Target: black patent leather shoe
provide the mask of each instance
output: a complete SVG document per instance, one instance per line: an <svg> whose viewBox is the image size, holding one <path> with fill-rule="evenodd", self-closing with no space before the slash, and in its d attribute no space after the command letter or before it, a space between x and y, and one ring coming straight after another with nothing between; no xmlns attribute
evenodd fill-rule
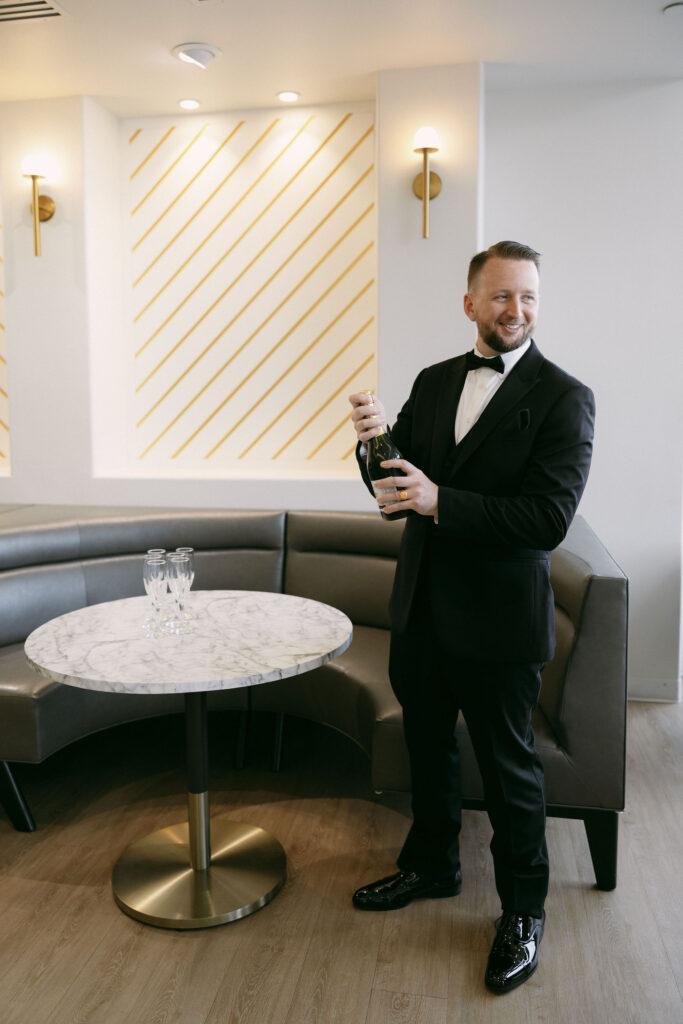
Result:
<svg viewBox="0 0 683 1024"><path fill-rule="evenodd" d="M538 964L538 950L543 934L545 919L545 913L540 917L504 912L501 918L496 922L497 934L492 946L485 975L485 984L488 989L497 994L504 994L525 982L534 972Z"/></svg>
<svg viewBox="0 0 683 1024"><path fill-rule="evenodd" d="M462 887L461 873L459 869L455 875L445 880L435 881L421 877L416 872L400 871L361 888L354 893L353 902L356 907L363 910L386 911L404 907L414 900L425 898L446 898L459 894Z"/></svg>

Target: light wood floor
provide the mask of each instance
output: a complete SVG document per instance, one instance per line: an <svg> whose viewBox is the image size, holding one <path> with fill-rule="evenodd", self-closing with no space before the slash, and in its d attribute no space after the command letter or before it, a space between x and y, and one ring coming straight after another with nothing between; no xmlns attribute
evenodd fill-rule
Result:
<svg viewBox="0 0 683 1024"><path fill-rule="evenodd" d="M4 1024L337 1024L542 1024L682 1024L683 1012L683 705L632 704L629 711L628 809L622 817L619 886L612 894L595 891L586 840L581 823L551 818L548 827L552 880L540 967L530 982L505 997L493 997L483 988L483 974L498 909L488 852L489 828L483 813L466 812L463 841L464 893L453 900L419 902L390 915L355 912L349 898L355 886L391 871L409 819L405 797L376 797L370 792L365 757L340 737L304 722L287 724L284 771L278 776L268 771L269 719L256 719L248 768L239 773L231 769L230 752L235 722L230 714L211 721L213 814L249 822L273 831L288 851L288 883L273 903L250 917L222 927L194 932L167 931L141 925L118 911L109 892L111 865L129 840L185 818L181 720L139 723L82 741L39 766L21 768L20 777L40 828L32 835L16 833L0 815L0 1021Z"/></svg>

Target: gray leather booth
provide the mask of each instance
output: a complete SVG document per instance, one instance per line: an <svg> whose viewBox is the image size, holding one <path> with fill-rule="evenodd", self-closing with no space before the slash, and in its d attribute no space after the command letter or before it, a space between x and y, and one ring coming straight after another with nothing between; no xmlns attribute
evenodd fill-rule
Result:
<svg viewBox="0 0 683 1024"><path fill-rule="evenodd" d="M14 777L12 762L39 763L77 738L127 721L182 710L182 695L147 696L97 693L66 686L37 676L24 661L23 641L35 627L56 616L88 604L142 594L142 555L149 547L195 547L196 589L240 589L281 591L326 602L343 610L355 624L353 644L339 659L305 675L247 690L220 691L210 695L209 707L272 712L309 718L344 733L367 753L374 789L406 791L411 787L400 710L390 687L387 672L389 635L388 600L403 523L385 523L378 515L357 513L187 510L37 506L0 506L0 797L16 828L31 829L34 823ZM612 889L616 883L618 813L624 806L626 675L627 579L585 521L578 516L563 544L552 554L551 571L556 607L557 653L544 672L541 699L534 716L534 732L545 770L549 814L584 820L599 889ZM481 781L466 731L460 726L464 805L483 808Z"/></svg>

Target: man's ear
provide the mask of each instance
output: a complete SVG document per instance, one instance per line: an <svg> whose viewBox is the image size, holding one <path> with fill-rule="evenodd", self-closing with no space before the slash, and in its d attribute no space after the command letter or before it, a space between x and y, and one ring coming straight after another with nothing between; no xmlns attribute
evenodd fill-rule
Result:
<svg viewBox="0 0 683 1024"><path fill-rule="evenodd" d="M470 293L466 293L464 297L463 302L464 311L466 315L470 320L474 322L476 318L473 301Z"/></svg>

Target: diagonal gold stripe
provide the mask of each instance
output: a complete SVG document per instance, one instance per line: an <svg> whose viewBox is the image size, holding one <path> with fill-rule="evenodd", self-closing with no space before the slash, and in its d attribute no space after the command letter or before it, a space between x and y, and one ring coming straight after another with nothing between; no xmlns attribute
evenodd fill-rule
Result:
<svg viewBox="0 0 683 1024"><path fill-rule="evenodd" d="M223 436L216 447L222 445L238 426L242 424L275 389L294 368L342 318L348 311L374 283L374 278L368 283L301 353L294 361L260 397L254 404ZM299 324L297 323L287 332L234 388L220 404L203 422L171 457L176 458L208 423L215 417L254 374L260 369L281 346L293 332Z"/></svg>
<svg viewBox="0 0 683 1024"><path fill-rule="evenodd" d="M4 357L5 356L0 355L0 363L1 363L6 366L7 365L6 360Z"/></svg>
<svg viewBox="0 0 683 1024"><path fill-rule="evenodd" d="M285 222L232 282L228 289L222 294L221 299L257 261L261 256L317 194L343 164L374 129L372 125L333 169ZM191 261L211 235L210 234L178 268L169 279L149 301L133 320L137 322L163 292ZM245 232L230 248L218 262L199 283L198 288L216 268L234 249L244 236ZM355 184L354 189L375 168L373 163ZM342 198L341 203L350 193L352 189ZM196 288L187 297L185 301L195 292ZM280 194L268 205L272 205ZM266 208L259 216L266 212L269 207ZM252 224L247 230L251 230Z"/></svg>
<svg viewBox="0 0 683 1024"><path fill-rule="evenodd" d="M8 397L8 395L6 391L1 387L0 388L0 393L6 400Z"/></svg>
<svg viewBox="0 0 683 1024"><path fill-rule="evenodd" d="M133 133L129 139L129 144L131 144L138 136L141 132L143 130L139 128Z"/></svg>
<svg viewBox="0 0 683 1024"><path fill-rule="evenodd" d="M0 449L0 458L4 459L8 458L7 457L4 452L3 453Z"/></svg>
<svg viewBox="0 0 683 1024"><path fill-rule="evenodd" d="M357 443L353 443L355 444L342 456L342 461L346 460L347 459L354 453L355 453L357 447Z"/></svg>
<svg viewBox="0 0 683 1024"><path fill-rule="evenodd" d="M375 358L374 353L371 354L340 386L326 401L295 433L271 458L274 459L278 458L281 454L310 424L329 404L340 392L344 390L353 379Z"/></svg>
<svg viewBox="0 0 683 1024"><path fill-rule="evenodd" d="M4 324L0 323L0 330L5 331L5 327Z"/></svg>
<svg viewBox="0 0 683 1024"><path fill-rule="evenodd" d="M4 429L8 434L9 432L9 428L5 422L0 419L0 427Z"/></svg>
<svg viewBox="0 0 683 1024"><path fill-rule="evenodd" d="M294 143L314 118L312 116L295 134L265 169L252 183L249 187L188 258L175 274L180 272L202 247L220 228ZM245 230L185 297L136 354L136 359L139 354L157 335L236 247L249 232L275 201L281 193L280 192ZM156 299L155 295L149 304L135 317L135 323ZM214 306L224 297L225 292L215 301Z"/></svg>
<svg viewBox="0 0 683 1024"><path fill-rule="evenodd" d="M140 457L144 457L147 453L171 428L200 396L224 371L230 364L247 346L260 331L314 271L316 266L309 273L262 323L239 347L190 401L147 448ZM363 257L367 253L374 243L370 243L300 318L289 331L290 335L326 297ZM186 375L201 358L202 352L187 369L182 376ZM155 404L155 409L172 389L171 387ZM138 428L143 421L143 420L138 421ZM147 417L152 410L149 411L143 419ZM337 242L333 248L337 247Z"/></svg>
<svg viewBox="0 0 683 1024"><path fill-rule="evenodd" d="M288 300L292 297L351 232L369 211L374 207L372 203L357 220L334 244L267 317L230 357L218 373L223 371L246 347L260 331L284 306ZM248 302L204 349L138 422L138 428L180 382L198 363L210 349L228 330L257 296L253 296ZM366 248L327 290L318 302L322 300L364 255L375 244L371 242ZM263 291L269 282L266 282L259 291ZM138 392L142 385L137 388ZM193 403L194 397L189 404Z"/></svg>
<svg viewBox="0 0 683 1024"><path fill-rule="evenodd" d="M275 270L271 273L269 277L233 317L229 323L209 344L200 355L201 359L209 350L256 300L274 280L278 275L294 258L312 238L316 231L323 226L351 194L354 189L372 170L372 166L351 186L347 192L315 226L306 237ZM159 363L144 379L135 390L140 391L144 386L157 372L199 326L206 317L241 279L262 253L263 248L254 258L230 283L225 290L216 300L202 315L199 319L166 354ZM372 210L374 204L371 204L365 212L361 214L359 220ZM333 249L330 249L322 259L327 259ZM355 221L348 230L352 230L359 221ZM171 387L171 389L183 378L179 378ZM321 259L312 269L316 269ZM136 355L143 350L139 349ZM302 280L297 288L304 282ZM344 237L338 241L343 241Z"/></svg>
<svg viewBox="0 0 683 1024"><path fill-rule="evenodd" d="M131 217L135 214L152 194L161 183L171 172L199 138L205 130L208 125L204 125L197 134L188 144L185 148L147 193L134 208L131 212Z"/></svg>
<svg viewBox="0 0 683 1024"><path fill-rule="evenodd" d="M151 233L160 222L222 150L245 122L241 120L202 166L133 246L131 251L134 252L139 246ZM216 193L231 177L246 158L260 142L264 136L261 136L233 168L209 197L192 216L156 258L136 280L132 286L136 287L139 282L170 246L192 221ZM271 127L278 122L276 118Z"/></svg>
<svg viewBox="0 0 683 1024"><path fill-rule="evenodd" d="M181 307L185 304L221 263L236 247L280 196L303 169L303 166L250 224L218 261L204 276L198 283L154 333L136 353L136 358L144 349L159 333L177 313ZM234 285L239 277L231 282L231 283L202 315L199 320L195 323L165 358L170 354L177 349L196 328L212 311L219 304ZM280 158L289 147L308 125L312 119L311 117L302 128L296 134L290 141L285 148L266 169L260 177L255 181L223 219L224 222L255 186L260 180ZM345 118L333 131L308 161L309 162L344 123ZM152 372L152 375L158 369L158 365ZM221 225L219 223L214 231ZM140 387L144 386L145 380Z"/></svg>
<svg viewBox="0 0 683 1024"><path fill-rule="evenodd" d="M209 343L162 397L159 401L163 399L206 354L235 323L246 310L265 290L290 259L291 255L273 273L250 298L228 323ZM297 284L262 324L257 329L244 344L245 346L255 335L282 307L321 265L372 209L375 204L370 204L360 216ZM214 307L215 303L200 319L166 354L159 363L135 389L138 393L142 388L161 367L178 349ZM154 410L150 409L143 419ZM306 238L299 248L304 245L307 240Z"/></svg>
<svg viewBox="0 0 683 1024"><path fill-rule="evenodd" d="M306 458L308 460L312 459L337 432L343 427L349 425L350 413L343 418L343 419L316 447Z"/></svg>
<svg viewBox="0 0 683 1024"><path fill-rule="evenodd" d="M244 451L238 456L241 460L258 442L292 407L299 399L353 343L367 328L375 320L372 316L338 351L307 383L299 392ZM208 458L217 448L217 444L204 458ZM304 428L302 427L290 440L289 444ZM273 458L278 457L279 451Z"/></svg>
<svg viewBox="0 0 683 1024"><path fill-rule="evenodd" d="M142 162L133 172L130 177L131 182L139 172L157 151L171 134L175 130L175 126L172 126L163 137L148 154Z"/></svg>

